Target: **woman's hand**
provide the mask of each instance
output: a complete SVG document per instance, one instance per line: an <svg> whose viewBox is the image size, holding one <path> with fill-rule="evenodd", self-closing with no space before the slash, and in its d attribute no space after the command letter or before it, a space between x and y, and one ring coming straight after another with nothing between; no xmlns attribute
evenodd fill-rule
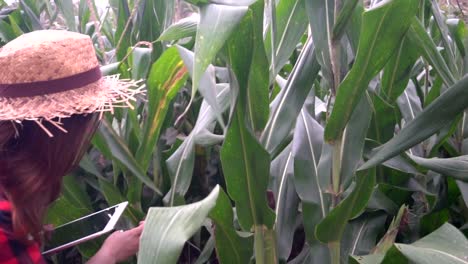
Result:
<svg viewBox="0 0 468 264"><path fill-rule="evenodd" d="M137 253L139 248L139 242L144 226L144 222L140 222L140 224L138 227L125 231L120 230L113 233L107 238L101 248L86 264L93 264L97 263L102 264L112 264L121 262L126 260Z"/></svg>

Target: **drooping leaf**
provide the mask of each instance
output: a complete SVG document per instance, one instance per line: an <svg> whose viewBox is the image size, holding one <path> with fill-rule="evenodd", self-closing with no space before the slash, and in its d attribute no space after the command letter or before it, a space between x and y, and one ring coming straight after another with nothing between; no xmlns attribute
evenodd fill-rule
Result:
<svg viewBox="0 0 468 264"><path fill-rule="evenodd" d="M384 145L377 150L377 152L359 169L366 169L377 165L395 156L402 151L411 147L424 140L442 128L448 125L453 121L453 117L461 113L468 105L468 94L465 88L468 83L468 77L465 77L450 88L427 107L414 119L405 126L397 135Z"/></svg>
<svg viewBox="0 0 468 264"><path fill-rule="evenodd" d="M138 255L138 263L147 264L156 263L176 263L182 250L183 246L188 239L202 226L204 221L210 212L216 205L219 193L219 186L216 186L210 194L203 200L199 202L183 206L162 208L154 207L149 209L145 222L145 227L140 242L140 249Z"/></svg>
<svg viewBox="0 0 468 264"><path fill-rule="evenodd" d="M418 164L423 167L444 175L453 177L456 179L464 181L468 181L468 156L465 155L451 158L433 158L427 159L412 155L408 155L412 160Z"/></svg>
<svg viewBox="0 0 468 264"><path fill-rule="evenodd" d="M202 76L200 82L199 91L202 96L206 102L210 105L220 125L225 128L224 122L222 116L222 112L221 107L218 103L216 99L218 92L216 88L216 84L215 67L212 65L208 65L207 69ZM181 46L177 46L179 53L187 68L190 75L193 80L195 56L193 52Z"/></svg>
<svg viewBox="0 0 468 264"><path fill-rule="evenodd" d="M344 129L352 113L371 80L385 65L392 55L397 49L410 25L412 16L416 13L418 5L418 1L410 0L395 0L391 1L385 1L365 12L363 18L360 40L355 62L351 70L339 87L333 110L325 128L325 139L332 142L342 135ZM393 22L398 20L398 24Z"/></svg>
<svg viewBox="0 0 468 264"><path fill-rule="evenodd" d="M468 250L468 242L465 236L456 228L450 224L446 223L434 232L419 240L411 244L395 244L395 248L411 263L436 263L459 264L464 264L468 263L467 248ZM382 263L392 263L391 261L396 259L387 255Z"/></svg>
<svg viewBox="0 0 468 264"><path fill-rule="evenodd" d="M199 21L199 16L194 14L186 18L182 19L175 23L171 25L159 36L158 41L174 41L179 40L183 38L195 36L197 28Z"/></svg>
<svg viewBox="0 0 468 264"><path fill-rule="evenodd" d="M186 137L184 141L179 147L166 161L167 167L171 181L171 190L166 194L166 199L171 206L172 206L178 197L183 197L186 193L191 183L194 166L195 146L203 135L204 131L212 132L214 129L214 123L216 119L216 113L206 100L202 104L197 121L191 133ZM223 105L222 112L229 106L230 93L228 87L218 86L217 104Z"/></svg>

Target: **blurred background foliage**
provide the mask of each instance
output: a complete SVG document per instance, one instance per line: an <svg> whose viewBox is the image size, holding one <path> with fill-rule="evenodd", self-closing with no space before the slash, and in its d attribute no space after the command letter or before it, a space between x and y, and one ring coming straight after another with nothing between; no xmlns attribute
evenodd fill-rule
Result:
<svg viewBox="0 0 468 264"><path fill-rule="evenodd" d="M93 40L104 75L119 74L121 78L141 80L148 93L136 101L131 109L116 109L114 115L105 117L77 171L64 178L63 196L50 208L47 222L58 225L104 207L128 200L131 206L125 213L126 226L134 225L147 217L138 258L130 261L143 263L468 263L468 243L466 239L468 212L467 104L467 29L462 19L446 5L441 10L436 0L322 0L191 0L183 1L161 0L54 0L0 1L0 46L24 33L44 29L65 29L89 35ZM55 263L82 262L92 255L102 241L96 240L52 257Z"/></svg>

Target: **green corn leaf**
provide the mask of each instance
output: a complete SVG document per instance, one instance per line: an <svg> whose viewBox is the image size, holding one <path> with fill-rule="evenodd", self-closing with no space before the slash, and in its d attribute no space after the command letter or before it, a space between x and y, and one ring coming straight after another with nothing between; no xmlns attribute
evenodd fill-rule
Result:
<svg viewBox="0 0 468 264"><path fill-rule="evenodd" d="M73 2L72 0L61 0L59 1L55 0L55 3L65 19L69 31L77 31L77 28L75 20L75 16L73 10L74 9Z"/></svg>
<svg viewBox="0 0 468 264"><path fill-rule="evenodd" d="M195 54L193 78L192 97L193 98L198 89L202 77L205 71L225 42L229 37L234 29L240 22L249 8L245 6L232 6L212 4L200 6L200 22L197 31L195 47Z"/></svg>
<svg viewBox="0 0 468 264"><path fill-rule="evenodd" d="M78 10L79 30L79 32L84 33L86 32L87 24L89 22L91 15L90 9L89 9L88 5L87 0L80 0ZM95 8L95 1L91 1L93 5L93 8Z"/></svg>
<svg viewBox="0 0 468 264"><path fill-rule="evenodd" d="M119 189L110 182L106 180L99 179L99 185L100 191L104 196L106 200L109 205L113 205L121 203L127 201L127 200L121 193ZM139 224L137 223L145 218L145 214L141 210L141 208L137 208L131 203L124 212L124 215L128 217L134 224Z"/></svg>
<svg viewBox="0 0 468 264"><path fill-rule="evenodd" d="M341 38L345 31L347 24L349 23L355 9L359 4L359 0L351 0L349 1L345 1L333 27L332 37L332 40L338 40Z"/></svg>
<svg viewBox="0 0 468 264"><path fill-rule="evenodd" d="M132 40L131 36L131 32L133 25L130 21L127 27L127 22L130 16L130 12L129 7L127 1L123 0L118 0L118 13L116 14L117 18L117 25L116 25L114 38L115 40L116 56L118 61L122 61L126 57L126 53L131 45Z"/></svg>
<svg viewBox="0 0 468 264"><path fill-rule="evenodd" d="M48 211L47 222L56 226L64 224L68 222L76 219L84 215L91 213L93 210L90 199L89 198L81 184L80 185L74 177L69 175L63 178L63 187L62 196L56 201L54 203ZM75 209L76 210L63 209L67 207L67 206Z"/></svg>
<svg viewBox="0 0 468 264"><path fill-rule="evenodd" d="M276 20L276 27L274 47L275 65L275 71L272 74L273 79L288 61L291 55L296 48L298 43L306 31L307 25L307 16L304 8L305 0L291 0L289 1L279 1L276 7L276 12L275 16ZM271 30L269 30L266 35L265 40L265 47L268 55L272 55L271 38Z"/></svg>
<svg viewBox="0 0 468 264"><path fill-rule="evenodd" d="M158 41L176 41L184 38L191 37L195 37L200 17L198 15L193 15L183 19L171 25L159 36Z"/></svg>
<svg viewBox="0 0 468 264"><path fill-rule="evenodd" d="M431 9L436 25L440 32L441 39L445 50L444 57L452 73L458 78L460 77L458 73L457 66L455 62L455 43L451 37L450 34L447 23L446 24L446 19L442 14L438 4L436 0L431 0Z"/></svg>
<svg viewBox="0 0 468 264"><path fill-rule="evenodd" d="M23 0L19 1L21 9L25 12L26 16L23 17L30 23L28 23L28 27L31 31L36 30L42 30L43 28L39 18L39 12L34 1L30 0Z"/></svg>
<svg viewBox="0 0 468 264"><path fill-rule="evenodd" d="M221 160L229 196L235 201L237 213L240 225L244 231L250 231L255 226L265 225L269 227L273 227L274 215L267 203L266 196L268 181L270 161L270 156L262 147L256 139L247 128L244 121L244 115L240 107L238 107L232 118L232 121L221 150Z"/></svg>
<svg viewBox="0 0 468 264"><path fill-rule="evenodd" d="M332 210L330 212L316 227L315 234L318 240L324 243L335 243L340 241L348 220L359 215L366 206L370 198L376 183L376 179L375 170L371 169L372 170L357 172L356 177L356 184L351 194L347 197Z"/></svg>
<svg viewBox="0 0 468 264"><path fill-rule="evenodd" d="M392 105L403 92L407 86L409 80L411 76L411 70L415 63L418 57L419 53L415 46L408 40L408 37L405 37L402 41L397 51L393 54L388 63L384 68L384 72L382 76L382 93L384 97L388 102Z"/></svg>
<svg viewBox="0 0 468 264"><path fill-rule="evenodd" d="M418 1L412 0L392 0L385 1L365 12L363 16L361 35L355 62L351 70L339 87L333 110L325 128L325 139L331 143L340 137L356 106L371 80L385 65L392 55L397 49L411 23L411 19L416 13L418 5Z"/></svg>
<svg viewBox="0 0 468 264"><path fill-rule="evenodd" d="M131 62L131 67L132 79L135 80L139 80L146 79L147 76L151 66L151 57L152 49L148 48L143 48L137 47L135 48L134 48L129 59Z"/></svg>
<svg viewBox="0 0 468 264"><path fill-rule="evenodd" d="M148 116L143 131L143 139L135 157L140 163L143 170L147 170L154 150L161 131L160 131L167 113L170 102L173 100L179 90L185 82L188 76L187 68L185 67L176 47L172 47L164 52L162 56L152 65L148 79L147 85L148 89Z"/></svg>
<svg viewBox="0 0 468 264"><path fill-rule="evenodd" d="M294 133L292 151L294 162L294 181L295 187L303 205L305 229L308 241L313 241L315 237L313 233L316 225L319 222L327 215L330 201L329 196L324 191L330 183L328 175L324 174L319 171L319 162L321 158L323 142L323 127L317 121L316 122L304 108L299 115Z"/></svg>
<svg viewBox="0 0 468 264"><path fill-rule="evenodd" d="M2 20L0 20L0 40L6 43L16 38L17 36L12 28L9 24Z"/></svg>
<svg viewBox="0 0 468 264"><path fill-rule="evenodd" d="M468 94L466 91L466 85L468 85L468 77L465 77L450 88L427 107L401 130L399 133L384 145L380 147L372 157L363 165L358 169L366 169L377 165L397 155L401 152L413 146L426 139L442 128L451 124L454 117L461 113L468 105Z"/></svg>
<svg viewBox="0 0 468 264"><path fill-rule="evenodd" d="M261 132L267 122L269 109L269 95L268 62L264 47L262 32L263 20L262 21L264 1L259 1L251 7L237 28L232 34L227 43L230 64L235 75L239 88L239 103L240 107L244 107L247 114L246 121L254 132Z"/></svg>
<svg viewBox="0 0 468 264"><path fill-rule="evenodd" d="M135 20L135 26L132 31L132 36L140 41L145 41L152 42L153 44L153 59L157 58L162 54L165 49L161 42L153 43L154 41L158 39L162 32L168 28L172 23L174 19L175 9L175 1L159 0L146 0L144 1L138 1L139 5L137 8L137 14Z"/></svg>
<svg viewBox="0 0 468 264"><path fill-rule="evenodd" d="M311 30L313 31L312 38L313 39L316 51L316 58L321 67L322 74L327 83L328 87L334 84L332 69L331 58L332 49L331 38L332 29L334 18L334 5L335 1L331 0L326 0L324 1L306 1L306 8L309 20Z"/></svg>
<svg viewBox="0 0 468 264"><path fill-rule="evenodd" d="M402 263L400 262L396 262L396 253L391 251L396 251L411 263L429 263L464 264L468 263L468 258L466 249L468 248L468 241L463 233L462 233L455 227L448 223L446 223L432 233L421 239L409 245L396 243L394 246L386 256L382 263L384 264L395 263Z"/></svg>
<svg viewBox="0 0 468 264"><path fill-rule="evenodd" d="M352 115L345 131L343 134L341 167L340 177L340 181L345 184L352 178L359 164L362 159L365 140L372 116L372 110L366 93L361 99Z"/></svg>
<svg viewBox="0 0 468 264"><path fill-rule="evenodd" d="M162 195L161 191L159 190L149 178L141 167L141 166L134 157L129 150L127 146L123 140L118 136L110 125L107 121L103 120L99 128L99 132L105 140L111 152L113 157L125 166L128 171L129 171L135 176L143 183L154 191L160 195Z"/></svg>
<svg viewBox="0 0 468 264"><path fill-rule="evenodd" d="M425 168L444 175L452 177L456 179L464 181L468 181L468 156L466 155L450 158L432 158L428 159L419 157L412 155L408 155L412 160L421 166Z"/></svg>
<svg viewBox="0 0 468 264"><path fill-rule="evenodd" d="M253 253L253 237L240 237L236 232L233 226L233 217L234 217L231 205L231 202L226 194L221 189L220 191L216 205L209 214L209 217L215 222L214 234L216 241L216 252L220 262L224 264L249 263L251 257Z"/></svg>
<svg viewBox="0 0 468 264"><path fill-rule="evenodd" d="M447 19L446 22L451 35L454 39L459 52L464 58L466 54L466 49L465 42L468 35L468 30L463 20L462 19L458 19L452 18L454 19Z"/></svg>
<svg viewBox="0 0 468 264"><path fill-rule="evenodd" d="M202 227L203 223L212 209L216 206L219 193L219 186L216 186L210 194L203 200L199 202L183 206L163 208L154 207L149 209L145 222L145 227L140 242L140 249L138 255L138 263L144 264L161 263L176 263L186 241L192 237L194 233Z"/></svg>
<svg viewBox="0 0 468 264"><path fill-rule="evenodd" d="M414 46L421 52L423 56L434 68L443 80L446 85L449 86L455 84L456 80L453 74L441 54L433 40L428 34L423 26L419 20L415 16L412 19L411 25L408 31L407 37Z"/></svg>
<svg viewBox="0 0 468 264"><path fill-rule="evenodd" d="M341 244L341 252L342 256L356 255L367 254L375 245L376 241L378 237L384 229L385 223L387 216L383 213L377 212L375 213L366 213L357 218L350 221L345 230Z"/></svg>
<svg viewBox="0 0 468 264"><path fill-rule="evenodd" d="M300 215L297 210L300 201L295 188L294 181L294 160L292 156L291 148L289 145L276 159L272 161L270 172L272 179L270 180L274 182L272 188L275 194L276 206L275 210L276 216L275 222L276 230L276 235L278 247L278 257L280 261L286 261L290 255L293 246L294 236L294 232L296 228L297 219Z"/></svg>
<svg viewBox="0 0 468 264"><path fill-rule="evenodd" d="M317 62L313 41L310 37L306 43L296 64L285 86L275 100L268 122L261 136L261 141L269 153L274 153L288 135L293 127L296 120L319 72L320 66Z"/></svg>
<svg viewBox="0 0 468 264"><path fill-rule="evenodd" d="M171 189L167 194L165 198L171 206L175 204L176 198L182 198L187 192L191 182L195 163L195 144L198 144L205 131L213 132L216 118L216 113L206 100L201 104L200 112L195 125L191 133L186 137L184 141L179 147L166 161L167 167L172 185ZM217 104L222 105L222 113L229 105L230 93L229 88L222 85L218 86ZM210 145L218 142L210 142Z"/></svg>
<svg viewBox="0 0 468 264"><path fill-rule="evenodd" d="M372 264L381 263L385 256L384 254L372 254L374 255L356 256L350 256L349 261L350 264Z"/></svg>
<svg viewBox="0 0 468 264"><path fill-rule="evenodd" d="M209 65L201 78L200 82L199 91L200 93L213 110L213 112L216 116L217 120L222 127L225 128L221 107L218 103L216 98L218 92L216 88L216 83L215 68L213 65ZM187 68L190 75L193 80L194 66L194 57L195 57L193 52L180 46L177 46L179 53Z"/></svg>

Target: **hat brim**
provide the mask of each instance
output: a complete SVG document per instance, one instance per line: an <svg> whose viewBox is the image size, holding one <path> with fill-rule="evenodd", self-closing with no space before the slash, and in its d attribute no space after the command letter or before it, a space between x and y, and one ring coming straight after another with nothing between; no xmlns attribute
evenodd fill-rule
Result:
<svg viewBox="0 0 468 264"><path fill-rule="evenodd" d="M120 80L117 75L112 76L105 76L98 81L80 88L63 92L31 97L9 98L0 98L0 121L8 120L18 122L25 120L51 120L55 118L65 118L75 114L87 114L97 112L113 111L114 107L131 106L129 101L136 100L135 95L143 93L143 87L138 87L138 82L125 80Z"/></svg>

